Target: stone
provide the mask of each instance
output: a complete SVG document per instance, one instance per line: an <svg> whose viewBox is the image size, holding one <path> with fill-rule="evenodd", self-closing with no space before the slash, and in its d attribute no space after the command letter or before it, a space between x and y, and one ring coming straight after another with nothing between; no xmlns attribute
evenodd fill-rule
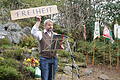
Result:
<svg viewBox="0 0 120 80"><path fill-rule="evenodd" d="M16 23L9 22L5 24L4 25L0 24L0 39L2 39L6 37L7 38L11 41L10 42L17 44L19 44L22 39L22 37L26 36L31 34L31 28L30 27L26 27L23 29L20 27L21 26Z"/></svg>
<svg viewBox="0 0 120 80"><path fill-rule="evenodd" d="M5 30L10 31L21 31L23 29L16 23L9 22L5 24L4 25Z"/></svg>
<svg viewBox="0 0 120 80"><path fill-rule="evenodd" d="M85 73L83 74L88 76L93 73L93 70L89 68L86 68L84 72Z"/></svg>
<svg viewBox="0 0 120 80"><path fill-rule="evenodd" d="M0 35L7 35L8 34L7 31L0 31Z"/></svg>
<svg viewBox="0 0 120 80"><path fill-rule="evenodd" d="M6 36L0 35L0 39L4 39L5 37Z"/></svg>
<svg viewBox="0 0 120 80"><path fill-rule="evenodd" d="M22 28L22 32L26 34L26 35L30 35L31 33L31 28L27 26L27 28L26 26L23 30Z"/></svg>
<svg viewBox="0 0 120 80"><path fill-rule="evenodd" d="M20 43L20 41L21 41L23 36L27 36L22 32L9 32L8 36L9 40L13 43L17 43L16 44Z"/></svg>
<svg viewBox="0 0 120 80"><path fill-rule="evenodd" d="M0 26L0 31L4 31L5 29L1 23Z"/></svg>
<svg viewBox="0 0 120 80"><path fill-rule="evenodd" d="M109 77L107 75L103 74L102 74L97 78L100 80L109 80Z"/></svg>
<svg viewBox="0 0 120 80"><path fill-rule="evenodd" d="M64 71L63 71L65 74L72 75L72 67L69 66L65 66Z"/></svg>
<svg viewBox="0 0 120 80"><path fill-rule="evenodd" d="M6 34L7 36L7 31L6 33L5 29L1 23L0 25L0 39L6 38L5 37Z"/></svg>
<svg viewBox="0 0 120 80"><path fill-rule="evenodd" d="M78 66L83 68L87 68L87 64L85 63L80 63L76 65L78 65Z"/></svg>

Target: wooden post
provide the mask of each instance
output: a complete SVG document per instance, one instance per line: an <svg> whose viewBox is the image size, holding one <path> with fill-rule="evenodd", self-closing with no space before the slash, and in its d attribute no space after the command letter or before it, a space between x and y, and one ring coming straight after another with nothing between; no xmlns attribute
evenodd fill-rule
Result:
<svg viewBox="0 0 120 80"><path fill-rule="evenodd" d="M93 53L92 62L92 66L94 66L95 62L95 41L94 39L93 49Z"/></svg>
<svg viewBox="0 0 120 80"><path fill-rule="evenodd" d="M119 41L117 39L117 51L116 49L117 55L117 59L116 70L119 70L120 65L119 62L120 64L120 60L119 49L119 43L118 45Z"/></svg>
<svg viewBox="0 0 120 80"><path fill-rule="evenodd" d="M119 66L120 60L118 55L117 58L117 62L116 69L119 70Z"/></svg>
<svg viewBox="0 0 120 80"><path fill-rule="evenodd" d="M110 69L112 69L112 57L110 49L110 42L109 44L109 57L110 65Z"/></svg>
<svg viewBox="0 0 120 80"><path fill-rule="evenodd" d="M109 53L110 65L110 69L112 69L112 58L110 50L109 49Z"/></svg>
<svg viewBox="0 0 120 80"><path fill-rule="evenodd" d="M86 54L86 65L88 65L89 60L89 56L87 52Z"/></svg>

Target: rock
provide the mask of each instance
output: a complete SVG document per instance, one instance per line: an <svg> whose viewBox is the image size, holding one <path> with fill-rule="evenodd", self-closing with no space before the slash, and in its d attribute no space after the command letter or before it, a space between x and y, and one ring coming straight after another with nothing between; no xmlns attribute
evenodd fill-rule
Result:
<svg viewBox="0 0 120 80"><path fill-rule="evenodd" d="M5 29L1 23L0 25L0 39L6 38L5 37L6 34L7 36L7 31L6 33Z"/></svg>
<svg viewBox="0 0 120 80"><path fill-rule="evenodd" d="M32 55L30 53L26 52L25 51L23 55L27 58L28 58Z"/></svg>
<svg viewBox="0 0 120 80"><path fill-rule="evenodd" d="M9 32L8 36L9 40L13 43L17 43L16 44L20 43L20 41L21 41L23 36L27 36L22 32Z"/></svg>
<svg viewBox="0 0 120 80"><path fill-rule="evenodd" d="M65 66L64 71L65 74L72 75L72 67L68 66Z"/></svg>
<svg viewBox="0 0 120 80"><path fill-rule="evenodd" d="M5 31L5 30L2 24L0 24L0 31Z"/></svg>
<svg viewBox="0 0 120 80"><path fill-rule="evenodd" d="M39 56L38 48L34 47L30 50L32 51L31 56L36 57L38 54Z"/></svg>
<svg viewBox="0 0 120 80"><path fill-rule="evenodd" d="M103 74L101 74L98 78L98 79L103 80L109 80L109 77L107 75Z"/></svg>
<svg viewBox="0 0 120 80"><path fill-rule="evenodd" d="M78 65L78 66L83 68L87 68L87 67L86 63L80 63L76 65Z"/></svg>
<svg viewBox="0 0 120 80"><path fill-rule="evenodd" d="M23 29L20 27L21 26L16 23L9 22L5 24L4 25L0 24L0 39L2 39L6 37L10 40L10 42L14 43L19 44L22 39L22 37L26 36L31 34L31 28L30 27L26 27Z"/></svg>
<svg viewBox="0 0 120 80"><path fill-rule="evenodd" d="M10 31L21 31L23 29L16 23L9 22L5 24L4 25L5 30Z"/></svg>
<svg viewBox="0 0 120 80"><path fill-rule="evenodd" d="M83 74L88 76L93 73L93 70L89 68L86 68L84 72L85 73Z"/></svg>
<svg viewBox="0 0 120 80"><path fill-rule="evenodd" d="M4 36L8 34L7 31L0 31L0 35L4 35Z"/></svg>
<svg viewBox="0 0 120 80"><path fill-rule="evenodd" d="M3 25L4 29L4 31L0 31L0 34L2 34L2 36L5 35L6 35L6 36L10 41L10 42L18 44L19 42L20 44L20 40L21 41L23 36L26 36L26 34L22 32L22 28L16 23L9 22Z"/></svg>
<svg viewBox="0 0 120 80"><path fill-rule="evenodd" d="M6 36L0 35L0 39L4 39L5 37Z"/></svg>
<svg viewBox="0 0 120 80"><path fill-rule="evenodd" d="M26 34L26 35L30 35L31 33L31 28L27 26L27 28L26 26L23 30L22 28L22 32Z"/></svg>
<svg viewBox="0 0 120 80"><path fill-rule="evenodd" d="M65 75L67 74L57 74L56 79L57 80L71 80L71 76Z"/></svg>
<svg viewBox="0 0 120 80"><path fill-rule="evenodd" d="M68 58L65 58L61 59L61 62L64 63L68 63L69 58L68 60Z"/></svg>

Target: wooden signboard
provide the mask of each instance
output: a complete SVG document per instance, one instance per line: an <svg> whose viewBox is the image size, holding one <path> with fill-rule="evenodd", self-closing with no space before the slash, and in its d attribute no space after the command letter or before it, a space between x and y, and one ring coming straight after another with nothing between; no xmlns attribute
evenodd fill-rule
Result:
<svg viewBox="0 0 120 80"><path fill-rule="evenodd" d="M11 15L11 19L14 20L26 18L34 17L38 15L44 16L45 15L53 14L58 13L57 6L56 5L53 5L49 6L45 6L33 8L26 9L14 10L10 11Z"/></svg>

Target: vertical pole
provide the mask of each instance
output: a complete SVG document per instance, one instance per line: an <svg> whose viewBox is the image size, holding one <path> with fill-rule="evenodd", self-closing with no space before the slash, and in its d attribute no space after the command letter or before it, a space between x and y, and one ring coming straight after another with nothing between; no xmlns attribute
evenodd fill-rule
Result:
<svg viewBox="0 0 120 80"><path fill-rule="evenodd" d="M84 33L83 34L85 43L84 46L85 44L85 49L86 61L86 65L88 65L88 57L87 48L86 43L87 45L86 38L86 25L84 23Z"/></svg>
<svg viewBox="0 0 120 80"><path fill-rule="evenodd" d="M86 64L87 66L89 61L87 60L89 60L89 56L87 52L86 55Z"/></svg>
<svg viewBox="0 0 120 80"><path fill-rule="evenodd" d="M109 54L110 66L110 70L112 67L112 57L110 49L110 41L109 43Z"/></svg>
<svg viewBox="0 0 120 80"><path fill-rule="evenodd" d="M119 41L117 39L117 51L116 49L117 53L117 60L116 69L119 70L119 65L120 61L119 56L120 56L119 53L119 43L118 45Z"/></svg>
<svg viewBox="0 0 120 80"><path fill-rule="evenodd" d="M120 60L118 54L117 57L117 62L116 69L119 70L119 66Z"/></svg>
<svg viewBox="0 0 120 80"><path fill-rule="evenodd" d="M93 53L92 62L92 66L94 66L95 62L95 41L94 39L93 49Z"/></svg>

